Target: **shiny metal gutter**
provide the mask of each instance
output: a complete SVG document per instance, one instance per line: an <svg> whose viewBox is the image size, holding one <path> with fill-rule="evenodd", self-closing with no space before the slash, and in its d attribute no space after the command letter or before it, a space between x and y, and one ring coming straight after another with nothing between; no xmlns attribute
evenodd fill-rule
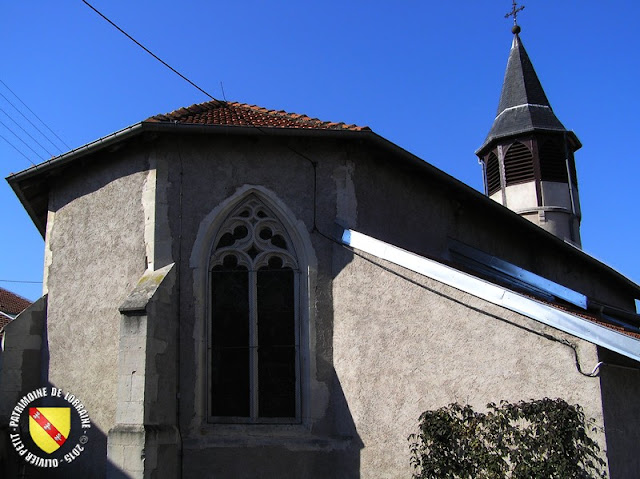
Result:
<svg viewBox="0 0 640 479"><path fill-rule="evenodd" d="M640 341L626 335L589 321L580 317L550 306L437 262L420 256L350 229L344 229L341 238L341 243L440 282L472 295L530 318L557 329L640 362Z"/></svg>
<svg viewBox="0 0 640 479"><path fill-rule="evenodd" d="M585 310L587 309L588 301L586 295L575 291L501 259L478 250L456 240L451 240L451 250L456 254L462 256L505 275L509 278L515 279L542 291L547 293L553 297L560 298Z"/></svg>

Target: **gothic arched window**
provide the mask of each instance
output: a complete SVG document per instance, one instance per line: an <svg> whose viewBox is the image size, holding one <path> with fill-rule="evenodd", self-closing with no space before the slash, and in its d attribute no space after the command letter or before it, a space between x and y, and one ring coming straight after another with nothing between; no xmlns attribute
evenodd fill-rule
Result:
<svg viewBox="0 0 640 479"><path fill-rule="evenodd" d="M211 312L210 329L210 416L215 420L238 422L294 422L300 418L299 311L299 271L297 257L291 239L281 221L257 196L252 194L231 211L219 230L214 241L209 265L210 271Z"/></svg>

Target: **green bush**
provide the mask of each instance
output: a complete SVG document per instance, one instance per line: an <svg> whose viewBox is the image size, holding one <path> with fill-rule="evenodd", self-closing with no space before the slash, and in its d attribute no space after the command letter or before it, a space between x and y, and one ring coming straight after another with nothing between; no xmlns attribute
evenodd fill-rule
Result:
<svg viewBox="0 0 640 479"><path fill-rule="evenodd" d="M541 479L556 478L561 479L606 478L605 463L600 454L600 448L589 435L584 413L579 405L571 406L563 400L546 398L541 400L523 401L513 404L503 400L498 407L494 402L487 405L488 413L475 412L469 405L461 406L457 403L432 411L426 411L420 417L420 433L409 435L411 463L414 468L413 479Z"/></svg>

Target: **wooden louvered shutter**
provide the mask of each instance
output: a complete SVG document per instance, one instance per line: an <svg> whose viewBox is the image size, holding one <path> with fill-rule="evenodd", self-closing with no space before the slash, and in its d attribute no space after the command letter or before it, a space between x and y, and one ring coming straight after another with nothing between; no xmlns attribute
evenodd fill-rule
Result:
<svg viewBox="0 0 640 479"><path fill-rule="evenodd" d="M534 180L533 158L529 149L522 142L515 142L508 150L504 160L506 183L507 186L514 184L522 183Z"/></svg>
<svg viewBox="0 0 640 479"><path fill-rule="evenodd" d="M567 183L567 170L563 145L557 141L549 140L543 143L539 150L541 177L542 181L562 182Z"/></svg>
<svg viewBox="0 0 640 479"><path fill-rule="evenodd" d="M487 184L488 194L491 195L500 189L500 174L498 157L492 152L488 156L486 166Z"/></svg>

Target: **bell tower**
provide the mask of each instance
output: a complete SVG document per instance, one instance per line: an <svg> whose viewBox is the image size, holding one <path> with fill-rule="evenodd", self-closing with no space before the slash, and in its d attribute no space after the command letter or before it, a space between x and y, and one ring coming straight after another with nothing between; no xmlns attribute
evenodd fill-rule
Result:
<svg viewBox="0 0 640 479"><path fill-rule="evenodd" d="M565 128L555 115L519 36L521 29L516 22L516 15L523 7L516 9L516 1L509 16L514 15L513 39L503 83L497 114L490 130L483 144L476 152L483 167L485 192L489 197L553 234L580 247L581 243L579 226L581 217L574 153L582 146L575 134Z"/></svg>

